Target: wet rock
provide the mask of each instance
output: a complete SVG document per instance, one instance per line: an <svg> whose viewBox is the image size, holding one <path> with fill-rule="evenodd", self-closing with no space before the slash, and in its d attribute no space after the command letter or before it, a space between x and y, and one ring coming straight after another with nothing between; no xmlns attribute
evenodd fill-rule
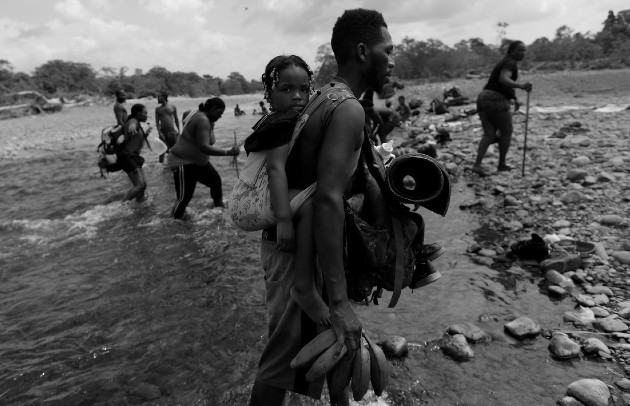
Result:
<svg viewBox="0 0 630 406"><path fill-rule="evenodd" d="M557 358L562 359L566 359L573 358L579 356L581 352L581 348L579 344L571 339L564 333L554 333L549 344L548 348L552 355Z"/></svg>
<svg viewBox="0 0 630 406"><path fill-rule="evenodd" d="M541 329L539 325L531 319L527 317L520 317L504 325L505 330L509 333L518 338L523 338L535 336L539 334Z"/></svg>
<svg viewBox="0 0 630 406"><path fill-rule="evenodd" d="M613 182L617 179L613 175L607 172L602 172L597 176L597 180L599 183L612 182Z"/></svg>
<svg viewBox="0 0 630 406"><path fill-rule="evenodd" d="M587 354L597 354L601 352L608 354L611 353L610 349L600 340L596 338L593 337L586 339L582 346L583 351Z"/></svg>
<svg viewBox="0 0 630 406"><path fill-rule="evenodd" d="M471 323L453 325L449 326L447 330L449 334L453 335L458 334L463 334L468 341L477 342L483 340L487 337L486 333L479 327Z"/></svg>
<svg viewBox="0 0 630 406"><path fill-rule="evenodd" d="M491 258L497 256L497 252L491 249L480 249L477 253L477 254L485 257L489 257Z"/></svg>
<svg viewBox="0 0 630 406"><path fill-rule="evenodd" d="M584 194L576 190L571 190L573 191L569 191L562 195L561 200L564 204L578 203L584 200Z"/></svg>
<svg viewBox="0 0 630 406"><path fill-rule="evenodd" d="M612 296L614 295L611 289L605 286L590 286L585 288L586 293L594 295L603 294L608 296Z"/></svg>
<svg viewBox="0 0 630 406"><path fill-rule="evenodd" d="M614 157L608 160L608 164L609 164L616 167L623 167L624 165L624 161L623 157Z"/></svg>
<svg viewBox="0 0 630 406"><path fill-rule="evenodd" d="M545 276L546 280L552 285L556 285L565 289L570 290L574 287L574 285L571 279L561 274L557 271L552 269L545 272ZM545 261L544 260L540 267L544 269L543 265Z"/></svg>
<svg viewBox="0 0 630 406"><path fill-rule="evenodd" d="M562 406L585 406L584 403L583 403L576 399L570 396L565 396L564 398L559 401L559 405Z"/></svg>
<svg viewBox="0 0 630 406"><path fill-rule="evenodd" d="M630 251L615 251L612 253L612 257L619 262L626 265L630 264Z"/></svg>
<svg viewBox="0 0 630 406"><path fill-rule="evenodd" d="M616 385L622 390L626 392L630 392L630 379L624 378L615 382Z"/></svg>
<svg viewBox="0 0 630 406"><path fill-rule="evenodd" d="M595 320L595 316L593 311L589 308L580 306L574 311L568 311L564 313L563 321L576 322L582 324L590 323Z"/></svg>
<svg viewBox="0 0 630 406"><path fill-rule="evenodd" d="M585 170L581 169L572 169L567 172L567 179L572 182L576 182L581 180L585 178L588 174L589 173Z"/></svg>
<svg viewBox="0 0 630 406"><path fill-rule="evenodd" d="M596 318L598 317L601 318L610 316L610 313L605 309L601 307L596 306L591 308Z"/></svg>
<svg viewBox="0 0 630 406"><path fill-rule="evenodd" d="M159 387L151 384L145 383L141 383L136 387L132 390L132 394L140 397L147 400L152 400L160 398L162 395Z"/></svg>
<svg viewBox="0 0 630 406"><path fill-rule="evenodd" d="M603 382L597 379L581 379L570 384L567 389L567 395L571 396L588 406L608 406L610 396L610 392L607 385Z"/></svg>
<svg viewBox="0 0 630 406"><path fill-rule="evenodd" d="M554 270L560 273L577 270L582 264L582 260L579 254L568 254L563 256L553 257L545 260L541 262L540 267L543 272L547 272L550 270Z"/></svg>
<svg viewBox="0 0 630 406"><path fill-rule="evenodd" d="M580 294L575 297L575 298L577 302L580 306L589 307L593 307L597 304L596 303L591 296L582 294Z"/></svg>
<svg viewBox="0 0 630 406"><path fill-rule="evenodd" d="M610 333L611 332L623 332L628 330L628 326L620 320L616 319L600 319L602 320L597 320L593 322L593 327L601 331Z"/></svg>
<svg viewBox="0 0 630 406"><path fill-rule="evenodd" d="M581 185L586 187L589 186L595 185L597 182L597 178L589 175L584 178L581 184Z"/></svg>
<svg viewBox="0 0 630 406"><path fill-rule="evenodd" d="M565 298L569 295L569 292L563 288L559 286L558 286L553 285L548 287L547 292L548 290L548 295L561 300Z"/></svg>
<svg viewBox="0 0 630 406"><path fill-rule="evenodd" d="M398 358L404 356L408 351L408 344L405 338L400 336L392 336L379 343L381 346L386 356Z"/></svg>
<svg viewBox="0 0 630 406"><path fill-rule="evenodd" d="M447 355L459 360L467 360L474 357L472 349L467 342L465 336L461 334L456 334L452 336L447 336L443 338L440 346L443 352Z"/></svg>
<svg viewBox="0 0 630 406"><path fill-rule="evenodd" d="M569 227L571 226L571 222L567 220L558 220L552 224L552 227L557 228L564 228Z"/></svg>
<svg viewBox="0 0 630 406"><path fill-rule="evenodd" d="M623 318L628 319L630 318L630 307L626 307L624 308L623 308L617 313L618 315L619 316Z"/></svg>
<svg viewBox="0 0 630 406"><path fill-rule="evenodd" d="M606 215L603 215L596 218L596 221L602 224L607 225L617 225L621 224L624 220L624 218L618 215L614 214L610 214Z"/></svg>
<svg viewBox="0 0 630 406"><path fill-rule="evenodd" d="M584 166L590 163L591 162L590 158L589 158L585 156L580 156L571 160L571 164L578 166Z"/></svg>

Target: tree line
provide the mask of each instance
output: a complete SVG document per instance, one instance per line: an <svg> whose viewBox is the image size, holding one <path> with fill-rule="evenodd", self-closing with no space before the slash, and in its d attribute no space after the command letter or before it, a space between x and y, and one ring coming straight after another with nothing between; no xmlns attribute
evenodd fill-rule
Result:
<svg viewBox="0 0 630 406"><path fill-rule="evenodd" d="M154 96L163 91L171 95L198 97L221 94L231 95L262 92L262 83L258 80L246 80L239 72L232 72L226 79L189 72L170 72L165 67L156 66L145 72L137 68L131 73L127 67L118 68L106 67L96 71L89 64L57 60L51 60L36 68L32 74L14 71L10 61L0 59L0 94L26 90L36 90L50 97L70 97L80 94L94 94L110 96L120 89L124 90L133 97ZM421 79L428 80L442 80L466 75L487 73L504 54L510 40L504 36L508 23L497 23L499 45L486 44L479 37L463 40L450 47L438 39L420 41L407 37L396 45L393 56L396 64L394 75L401 80ZM630 40L624 36L616 36L603 29L595 34L575 32L567 26L561 26L556 30L554 38L539 38L527 46L527 57L519 65L522 70L545 71L572 69L616 69L630 66ZM330 45L324 44L318 48L316 56L315 80L317 86L327 82L336 71L336 64Z"/></svg>

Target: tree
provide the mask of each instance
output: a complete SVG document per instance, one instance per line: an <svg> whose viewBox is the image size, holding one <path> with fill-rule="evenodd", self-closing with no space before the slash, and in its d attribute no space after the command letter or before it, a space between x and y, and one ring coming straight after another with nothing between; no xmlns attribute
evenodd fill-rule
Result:
<svg viewBox="0 0 630 406"><path fill-rule="evenodd" d="M315 60L320 66L314 70L314 81L317 86L320 86L328 82L337 72L337 64L331 47L329 43L319 46L318 48Z"/></svg>
<svg viewBox="0 0 630 406"><path fill-rule="evenodd" d="M59 60L52 60L36 68L34 72L33 78L43 92L53 95L58 93L73 92L82 92L86 91L91 92L99 90L95 84L96 74L89 64L70 62Z"/></svg>

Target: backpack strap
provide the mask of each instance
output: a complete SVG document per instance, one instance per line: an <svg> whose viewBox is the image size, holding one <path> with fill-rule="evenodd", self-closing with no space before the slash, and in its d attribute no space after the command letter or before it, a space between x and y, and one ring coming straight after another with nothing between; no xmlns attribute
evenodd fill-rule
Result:
<svg viewBox="0 0 630 406"><path fill-rule="evenodd" d="M395 307L401 295L404 273L404 244L401 221L395 216L393 214L391 218L396 246L395 267L394 285L391 299L388 307L391 308Z"/></svg>

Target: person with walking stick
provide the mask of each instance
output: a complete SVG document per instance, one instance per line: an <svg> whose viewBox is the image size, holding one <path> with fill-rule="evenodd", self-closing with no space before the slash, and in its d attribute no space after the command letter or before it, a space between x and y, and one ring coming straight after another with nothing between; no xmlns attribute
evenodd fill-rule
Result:
<svg viewBox="0 0 630 406"><path fill-rule="evenodd" d="M522 89L530 93L533 87L531 83L527 82L521 83L517 82L518 76L518 62L524 59L526 48L522 41L513 41L508 46L506 55L494 68L487 83L477 99L477 111L480 118L483 130L482 138L479 143L475 162L471 170L481 176L487 176L488 172L482 167L482 161L490 145L497 142L499 146L499 154L498 171L508 171L512 169L506 162L507 155L511 142L513 128L510 101L514 100L514 111L518 110L520 106L514 89Z"/></svg>

